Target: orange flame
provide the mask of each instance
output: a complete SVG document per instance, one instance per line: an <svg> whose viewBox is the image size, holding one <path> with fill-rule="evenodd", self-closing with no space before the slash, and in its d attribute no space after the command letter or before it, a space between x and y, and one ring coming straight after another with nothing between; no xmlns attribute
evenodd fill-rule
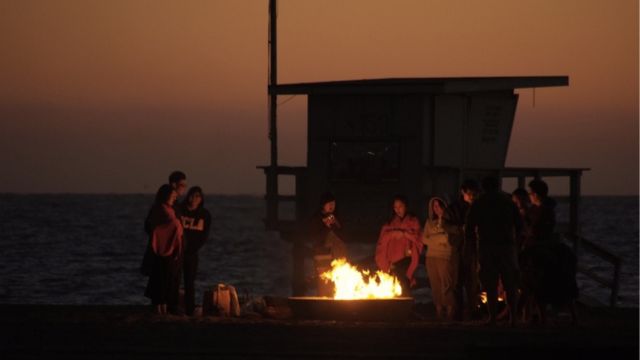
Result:
<svg viewBox="0 0 640 360"><path fill-rule="evenodd" d="M480 294L480 299L482 304L486 304L487 302L487 293L484 291L483 290ZM502 296L498 295L497 300L499 302L503 302L504 300L504 298Z"/></svg>
<svg viewBox="0 0 640 360"><path fill-rule="evenodd" d="M402 295L402 289L397 278L387 273L378 270L374 275L370 275L370 271L366 270L360 271L354 266L350 264L344 258L333 260L331 264L332 269L321 274L321 278L326 281L333 281L335 288L334 299L346 300L363 299L378 299L398 297Z"/></svg>

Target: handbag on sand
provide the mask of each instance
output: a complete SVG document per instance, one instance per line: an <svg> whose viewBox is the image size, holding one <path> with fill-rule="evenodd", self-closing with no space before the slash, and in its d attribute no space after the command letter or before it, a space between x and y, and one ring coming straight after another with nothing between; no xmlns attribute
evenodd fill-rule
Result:
<svg viewBox="0 0 640 360"><path fill-rule="evenodd" d="M233 316L234 317L240 316L240 305L236 289L232 285L220 284L216 284L218 285L211 290L205 290L203 302L203 315L217 315L225 317Z"/></svg>

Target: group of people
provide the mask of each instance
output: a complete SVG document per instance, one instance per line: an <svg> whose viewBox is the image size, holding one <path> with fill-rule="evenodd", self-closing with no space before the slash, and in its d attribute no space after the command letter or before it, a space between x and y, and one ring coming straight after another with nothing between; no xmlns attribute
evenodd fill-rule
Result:
<svg viewBox="0 0 640 360"><path fill-rule="evenodd" d="M443 197L433 197L428 201L427 218L423 226L416 216L409 212L407 198L401 195L394 196L392 215L388 221L382 225L375 252L375 262L379 269L394 274L400 281L404 294L409 294L416 283L415 274L423 255L430 284L437 317L444 320L469 320L480 316L478 308L480 292L485 290L490 323L496 323L498 291L506 298L506 310L514 323L521 286L519 259L526 257L531 250L551 243L555 225L555 201L548 197L548 185L540 179L534 179L528 185L528 191L520 187L511 194L501 192L499 180L494 177L485 177L480 185L474 180L465 180L460 187L459 198L449 205ZM335 214L335 198L329 194L323 196L319 219L312 222L317 227L314 254L318 271L325 269L333 258L346 257L346 249L341 237L341 225ZM328 289L319 289L319 295L327 295Z"/></svg>
<svg viewBox="0 0 640 360"><path fill-rule="evenodd" d="M198 265L198 251L208 239L211 223L211 216L209 212L204 206L204 195L202 189L197 186L191 187L186 193L183 200L179 201L185 192L187 186L185 173L179 171L174 171L169 175L168 184L161 185L156 193L154 202L149 211L144 224L144 229L148 236L148 244L142 261L141 272L149 277L145 294L151 301L157 314L164 315L168 313L179 314L180 280L184 277L184 308L186 315L193 315L195 308L195 282Z"/></svg>

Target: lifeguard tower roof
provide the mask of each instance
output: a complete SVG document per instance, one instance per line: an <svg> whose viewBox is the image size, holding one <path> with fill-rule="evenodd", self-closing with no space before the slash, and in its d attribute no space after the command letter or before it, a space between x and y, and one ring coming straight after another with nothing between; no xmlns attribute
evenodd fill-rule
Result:
<svg viewBox="0 0 640 360"><path fill-rule="evenodd" d="M419 93L446 94L508 90L519 88L528 88L545 87L566 86L570 83L568 76L520 76L516 77L448 77L426 78L391 78L337 81L282 84L269 88L269 93L278 95L295 94L396 94Z"/></svg>

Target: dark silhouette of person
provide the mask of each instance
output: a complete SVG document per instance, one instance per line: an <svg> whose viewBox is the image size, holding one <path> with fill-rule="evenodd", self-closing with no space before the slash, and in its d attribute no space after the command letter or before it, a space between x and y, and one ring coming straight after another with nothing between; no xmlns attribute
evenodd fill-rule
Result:
<svg viewBox="0 0 640 360"><path fill-rule="evenodd" d="M188 191L184 201L181 205L181 213L180 217L182 225L184 229L184 238L185 246L182 269L184 274L184 291L185 313L191 317L195 309L195 281L197 273L199 260L198 255L198 251L206 242L209 236L211 225L211 217L210 213L204 206L204 197L202 189L198 186L194 186Z"/></svg>
<svg viewBox="0 0 640 360"><path fill-rule="evenodd" d="M468 229L466 225L468 212L471 205L477 198L480 192L480 188L478 182L472 179L465 179L460 187L460 195L458 199L450 205L448 211L451 223L462 229L462 241L459 247L458 277L456 289L456 307L458 311L455 317L459 320L472 319L479 316L478 308L479 296L478 262L477 239L474 231Z"/></svg>
<svg viewBox="0 0 640 360"><path fill-rule="evenodd" d="M556 203L552 198L548 197L548 186L543 180L535 179L529 183L529 197L531 204L528 215L529 229L529 233L524 242L523 247L525 249L537 244L552 242L556 221L555 211Z"/></svg>
<svg viewBox="0 0 640 360"><path fill-rule="evenodd" d="M186 175L183 171L176 170L171 173L168 178L168 182L171 187L177 192L177 199L180 200L184 194L187 187L187 182ZM174 205L174 210L176 210L176 214L179 218L180 213L179 212L181 208L180 203L176 202Z"/></svg>
<svg viewBox="0 0 640 360"><path fill-rule="evenodd" d="M508 196L500 191L499 179L492 177L487 177L482 180L482 187L484 192L471 206L468 213L467 226L470 231L475 231L478 242L479 275L482 287L487 294L487 301L489 316L487 323L492 325L496 323L497 309L497 296L498 280L501 279L507 295L507 306L509 310L511 325L515 324L515 310L517 306L517 289L519 276L515 240L518 213L515 206Z"/></svg>
<svg viewBox="0 0 640 360"><path fill-rule="evenodd" d="M530 215L531 203L529 195L527 191L523 188L517 188L512 192L511 197L514 204L518 210L521 226L521 231L517 234L516 243L518 251L522 251L527 239L530 235Z"/></svg>
<svg viewBox="0 0 640 360"><path fill-rule="evenodd" d="M186 189L187 184L186 180L186 176L184 172L176 170L176 171L171 172L168 178L168 184L170 188L176 191L177 198L173 206L174 211L177 217L179 218L181 207L177 200L183 195ZM150 236L150 224L148 223L149 219L149 215L147 215L144 226L145 232Z"/></svg>
<svg viewBox="0 0 640 360"><path fill-rule="evenodd" d="M555 240L553 235L556 222L555 213L556 202L548 196L548 186L542 179L534 179L528 185L531 204L528 219L528 232L519 258L522 265L523 284L522 289L523 307L525 311L525 318L531 317L534 312L538 313L541 322L545 323L545 308L548 303L557 307L568 306L571 312L573 323L577 321L574 302L578 295L578 289L576 280L577 260L574 253L567 245Z"/></svg>
<svg viewBox="0 0 640 360"><path fill-rule="evenodd" d="M328 192L321 195L320 207L317 213L312 217L310 227L314 264L316 271L318 296L324 296L329 297L333 296L333 285L329 282L321 278L321 274L331 269L331 262L336 259L347 258L347 250L343 240L342 225L336 212L336 197L331 193Z"/></svg>
<svg viewBox="0 0 640 360"><path fill-rule="evenodd" d="M147 220L150 230L149 247L152 251L151 271L145 293L146 297L150 298L158 314L165 314L173 309L177 308L179 287L179 269L183 252L183 229L179 219L175 215L173 208L177 195L176 191L166 183L158 189L155 199Z"/></svg>

